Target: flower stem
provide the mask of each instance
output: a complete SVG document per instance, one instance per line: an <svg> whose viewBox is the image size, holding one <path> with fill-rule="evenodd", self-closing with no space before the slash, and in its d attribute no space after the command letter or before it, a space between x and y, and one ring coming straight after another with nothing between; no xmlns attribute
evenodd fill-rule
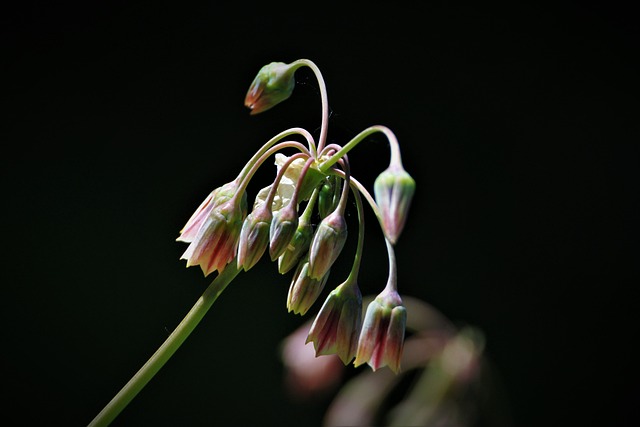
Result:
<svg viewBox="0 0 640 427"><path fill-rule="evenodd" d="M152 356L91 422L88 427L108 426L145 386L171 357L195 328L218 297L236 276L240 272L234 261L226 266L222 272L217 276L176 328Z"/></svg>
<svg viewBox="0 0 640 427"><path fill-rule="evenodd" d="M401 159L398 141L393 133L389 128L379 125L373 126L366 129L361 132L328 159L318 166L319 170L323 172L327 172L331 166L332 166L341 158L356 146L368 136L374 133L379 132L384 133L390 143L391 157L391 164L401 164Z"/></svg>
<svg viewBox="0 0 640 427"><path fill-rule="evenodd" d="M318 141L318 152L321 152L326 142L327 132L328 128L329 108L326 85L320 70L313 61L306 59L300 59L290 64L295 67L306 66L312 70L317 80L320 87L321 102L322 108L322 117L320 135Z"/></svg>

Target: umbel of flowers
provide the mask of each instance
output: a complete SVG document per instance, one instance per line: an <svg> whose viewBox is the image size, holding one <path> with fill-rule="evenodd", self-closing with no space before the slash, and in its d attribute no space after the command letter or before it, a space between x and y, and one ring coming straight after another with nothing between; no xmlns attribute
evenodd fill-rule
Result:
<svg viewBox="0 0 640 427"><path fill-rule="evenodd" d="M257 151L234 180L212 191L182 230L178 240L190 244L182 256L189 266L199 265L205 275L228 268L248 271L268 252L270 260L277 261L279 272L284 274L295 268L287 300L288 311L303 315L311 308L328 282L331 268L341 253L348 235L345 211L349 197L354 198L358 212L358 242L352 269L347 278L329 293L310 330L307 342L313 342L317 355L337 354L346 365L355 358L356 366L367 362L374 370L386 365L397 373L402 351L406 320L406 311L397 290L393 247L403 230L416 184L403 167L397 140L392 132L384 126L374 126L365 130L343 145L326 143L328 106L325 86L318 68L312 61L302 59L291 63L273 62L261 68L246 94L245 103L253 115L264 112L290 97L295 87L294 73L301 67L311 67L320 83L323 115L319 138L317 143L310 133L300 128L289 129L272 138ZM389 255L389 277L383 291L369 306L362 324L362 299L357 278L361 262L364 234L363 197L375 212L385 237ZM351 174L347 153L367 137L379 131L387 137L391 150L389 167L379 175L374 184L374 198ZM275 157L277 171L274 181L255 195L252 207L248 213L246 188L257 170L270 157ZM288 157L280 152L286 148L296 153ZM291 137L296 136L307 144L300 143Z"/></svg>
<svg viewBox="0 0 640 427"><path fill-rule="evenodd" d="M304 316L318 299L329 280L332 265L340 255L348 237L345 210L351 197L356 202L358 223L356 251L351 270L347 277L329 293L308 333L307 343L312 342L317 355L337 354L345 365L353 361L356 366L366 363L374 370L386 366L395 372L399 372L405 332L406 310L397 289L394 247L404 227L415 188L415 182L403 168L398 142L391 129L378 125L367 128L342 145L334 143L326 144L329 112L326 87L319 69L311 60L301 59L291 63L273 62L261 68L246 94L245 103L252 115L264 112L290 97L295 87L294 73L302 67L309 67L319 81L322 109L321 127L317 140L304 128L290 128L269 139L250 159L235 178L213 190L198 207L181 231L177 240L189 244L181 258L186 260L188 266L200 266L205 276L216 274L214 280L178 326L160 347L89 425L106 426L119 414L182 344L225 288L242 271L248 271L268 253L269 260L276 262L280 274L293 273L286 304L289 311ZM362 297L358 282L364 239L364 199L374 212L385 239L389 262L389 275L383 290L368 307L363 321ZM374 182L374 196L351 174L348 153L369 136L381 132L390 144L390 163ZM271 157L277 166L275 180L250 199L246 189L259 168ZM287 157L283 150L295 152Z"/></svg>

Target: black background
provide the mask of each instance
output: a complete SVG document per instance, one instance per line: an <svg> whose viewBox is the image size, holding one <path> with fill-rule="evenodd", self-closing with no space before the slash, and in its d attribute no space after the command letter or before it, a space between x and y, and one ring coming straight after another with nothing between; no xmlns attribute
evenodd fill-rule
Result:
<svg viewBox="0 0 640 427"><path fill-rule="evenodd" d="M247 4L232 9L213 3L142 2L56 3L31 1L2 13L2 129L1 186L4 237L1 274L3 335L2 356L3 418L10 425L86 425L164 340L209 283L198 268L187 269L179 257L187 246L174 241L180 228L210 190L233 178L260 144L287 127L302 126L317 134L321 118L317 85L308 69L296 73L299 84L291 100L262 115L249 116L242 99L258 68L270 62L309 58L321 68L327 84L332 113L329 142L342 143L374 123L389 126L399 138L406 167L418 184L408 225L397 247L400 292L427 300L456 323L476 325L487 335L487 353L503 381L513 425L627 426L640 421L637 358L632 346L637 337L634 290L638 282L638 36L635 16L615 3L493 4L427 3L419 7ZM279 276L275 266L264 261L231 285L185 344L113 424L121 426L199 425L320 425L323 404L297 404L284 391L277 344L305 319L285 312L289 276ZM361 287L364 293L377 293L387 280L384 248L375 227L368 227ZM388 150L382 138L373 138L350 153L354 176L369 186L386 165ZM252 190L267 184L274 170L265 167L264 180ZM341 281L339 267L332 280ZM347 272L349 255L342 257Z"/></svg>

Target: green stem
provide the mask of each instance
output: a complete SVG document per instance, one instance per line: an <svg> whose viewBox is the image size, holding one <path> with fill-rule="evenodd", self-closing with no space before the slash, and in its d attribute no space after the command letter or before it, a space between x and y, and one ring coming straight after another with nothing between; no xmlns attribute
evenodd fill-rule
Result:
<svg viewBox="0 0 640 427"><path fill-rule="evenodd" d="M309 67L313 72L317 80L320 87L321 102L322 108L322 117L320 135L318 141L318 152L322 151L326 141L328 126L329 109L326 85L321 72L315 63L307 59L300 59L290 64L297 68L303 66Z"/></svg>
<svg viewBox="0 0 640 427"><path fill-rule="evenodd" d="M237 267L235 262L232 262L216 277L184 318L172 333L151 357L91 422L88 427L108 426L145 386L170 358L195 328L219 296L240 271Z"/></svg>
<svg viewBox="0 0 640 427"><path fill-rule="evenodd" d="M369 135L378 132L383 132L389 141L391 152L391 164L401 164L401 159L398 141L393 133L388 127L377 125L368 128L361 132L328 159L322 163L318 167L321 172L325 173L337 162L345 155Z"/></svg>
<svg viewBox="0 0 640 427"><path fill-rule="evenodd" d="M237 178L237 179L242 180L251 169L255 163L259 160L266 151L279 141L285 137L294 134L298 134L302 136L306 139L310 149L311 154L315 157L316 149L313 138L309 132L302 128L294 127L279 133L268 141L257 151L243 168Z"/></svg>

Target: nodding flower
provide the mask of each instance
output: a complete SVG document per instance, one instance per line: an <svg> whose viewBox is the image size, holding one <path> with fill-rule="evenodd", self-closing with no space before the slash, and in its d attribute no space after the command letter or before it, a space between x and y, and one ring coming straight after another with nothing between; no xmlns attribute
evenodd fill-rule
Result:
<svg viewBox="0 0 640 427"><path fill-rule="evenodd" d="M294 89L295 85L294 73L296 68L290 64L286 64L281 62L273 62L261 68L252 83L245 97L245 106L251 110L250 114L253 115L263 112L271 108L290 97Z"/></svg>
<svg viewBox="0 0 640 427"><path fill-rule="evenodd" d="M345 365L350 363L355 356L361 324L362 310L362 296L356 281L348 279L332 291L327 298L315 319L309 332L306 342L313 342L317 355L337 354Z"/></svg>
<svg viewBox="0 0 640 427"><path fill-rule="evenodd" d="M368 363L374 371L386 365L397 374L400 368L400 361L403 348L407 312L397 291L391 287L387 287L368 306L359 339L356 357L354 363L356 367L364 363Z"/></svg>
<svg viewBox="0 0 640 427"><path fill-rule="evenodd" d="M243 194L241 202L236 202L234 198L230 200L212 208L204 217L198 230L188 247L180 259L187 259L187 267L196 265L200 266L205 276L215 271L221 272L235 257L237 249L239 236L246 213L246 198Z"/></svg>

